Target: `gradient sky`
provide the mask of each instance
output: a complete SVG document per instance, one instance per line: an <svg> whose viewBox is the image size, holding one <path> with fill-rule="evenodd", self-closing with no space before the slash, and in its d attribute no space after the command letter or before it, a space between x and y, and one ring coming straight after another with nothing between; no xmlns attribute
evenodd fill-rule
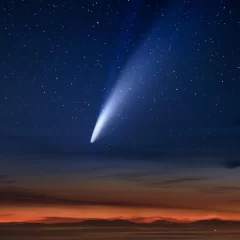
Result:
<svg viewBox="0 0 240 240"><path fill-rule="evenodd" d="M157 219L192 220L209 218L240 219L240 112L240 75L239 18L240 4L236 1L219 0L207 1L194 0L186 1L147 1L129 0L61 1L30 0L18 1L2 0L0 6L0 110L0 222L25 221L67 221L94 218L119 218L146 221ZM104 136L91 145L90 138L102 107L122 73L139 66L139 75L146 69L150 55L152 55L149 70L141 80L141 92L134 92L121 113L104 132ZM138 49L148 49L142 52Z"/></svg>

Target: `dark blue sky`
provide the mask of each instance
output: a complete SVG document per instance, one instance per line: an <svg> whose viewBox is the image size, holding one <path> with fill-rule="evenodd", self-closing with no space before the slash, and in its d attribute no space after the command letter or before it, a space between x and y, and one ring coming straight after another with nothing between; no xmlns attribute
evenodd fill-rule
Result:
<svg viewBox="0 0 240 240"><path fill-rule="evenodd" d="M0 131L2 149L8 149L12 152L23 147L30 149L43 144L55 148L75 148L86 152L100 146L104 149L109 148L108 144L117 147L123 145L128 148L136 148L145 146L146 150L154 148L188 147L235 148L239 146L240 140L239 124L240 120L239 110L239 40L238 3L226 1L213 1L209 4L198 1L188 1L176 3L172 1L153 1L149 2L129 1L113 1L95 2L59 1L55 2L37 1L1 1L1 88L1 126ZM148 36L159 40L159 48L163 51L158 53L159 64L155 68L146 85L142 87L147 89L131 107L131 111L127 114L126 119L115 125L116 132L108 135L94 146L89 146L89 140L102 105L107 98L110 90L115 84L122 68Z"/></svg>
<svg viewBox="0 0 240 240"><path fill-rule="evenodd" d="M107 185L123 181L128 181L127 189L137 182L142 182L146 189L166 184L195 183L190 189L201 187L214 189L228 187L229 192L238 180L240 133L240 52L239 15L240 7L237 1L218 0L206 1L195 0L185 1L126 0L116 1L109 0L81 1L70 0L66 1L28 0L17 1L2 0L0 4L0 157L1 170L0 192L7 187L14 190L21 203L27 192L16 193L16 189L34 189L39 193L49 194L50 188L45 189L43 183L48 180L57 195L62 183L66 187L81 188L76 183L75 174L80 182L98 181L103 175L103 194ZM153 54L149 73L145 75L140 87L142 91L133 94L123 110L124 114L110 125L104 136L92 145L90 139L99 114L111 91L116 85L122 72L130 71L132 62L140 65L139 74L147 67L148 57ZM138 54L141 48L148 49L149 54ZM198 186L199 181L211 181L204 185ZM226 206L225 202L220 206Z"/></svg>

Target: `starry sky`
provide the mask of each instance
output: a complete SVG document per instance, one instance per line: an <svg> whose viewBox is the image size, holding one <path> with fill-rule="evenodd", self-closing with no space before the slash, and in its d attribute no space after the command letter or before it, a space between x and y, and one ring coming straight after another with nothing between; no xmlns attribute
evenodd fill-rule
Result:
<svg viewBox="0 0 240 240"><path fill-rule="evenodd" d="M32 221L58 219L118 218L147 220L158 219L190 220L217 217L228 219L240 219L240 174L240 59L240 5L237 1L163 0L93 0L49 0L2 0L0 4L0 144L0 222L19 221ZM100 112L114 88L133 69L138 73L131 90L130 97L99 140L91 144L90 139Z"/></svg>

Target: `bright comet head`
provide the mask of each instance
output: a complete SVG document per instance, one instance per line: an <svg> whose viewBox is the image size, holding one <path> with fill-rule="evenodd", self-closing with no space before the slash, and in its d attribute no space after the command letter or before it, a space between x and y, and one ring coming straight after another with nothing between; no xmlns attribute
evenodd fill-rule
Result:
<svg viewBox="0 0 240 240"><path fill-rule="evenodd" d="M91 139L91 143L94 143L99 135L100 132L104 125L106 118L106 116L102 113L99 118L95 126Z"/></svg>
<svg viewBox="0 0 240 240"><path fill-rule="evenodd" d="M109 101L107 105L106 103L106 108L102 110L102 112L100 114L94 129L93 133L91 137L91 141L89 142L94 143L96 141L106 124L107 120L108 121L113 110L112 106L113 104Z"/></svg>

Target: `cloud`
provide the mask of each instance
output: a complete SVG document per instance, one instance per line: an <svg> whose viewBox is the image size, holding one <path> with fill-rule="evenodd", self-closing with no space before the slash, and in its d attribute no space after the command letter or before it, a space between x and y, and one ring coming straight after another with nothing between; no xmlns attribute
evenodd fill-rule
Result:
<svg viewBox="0 0 240 240"><path fill-rule="evenodd" d="M214 194L223 194L229 192L233 193L232 192L240 191L240 187L234 186L211 186L213 187L209 187L202 189L199 190L203 193Z"/></svg>
<svg viewBox="0 0 240 240"><path fill-rule="evenodd" d="M0 189L0 205L15 205L13 204L22 205L76 205L103 205L110 206L143 207L151 207L151 205L145 204L140 204L132 202L126 202L102 200L74 200L70 199L60 198L39 193L37 193L34 191L22 188L21 188L15 187L17 188L4 188Z"/></svg>
<svg viewBox="0 0 240 240"><path fill-rule="evenodd" d="M236 160L232 159L231 161L231 159L226 161L225 161L222 163L225 168L230 169L235 169L240 167L240 159L238 160Z"/></svg>
<svg viewBox="0 0 240 240"><path fill-rule="evenodd" d="M139 168L135 167L135 169L130 166L123 168L119 166L113 166L108 168L101 168L103 167L89 169L85 171L85 173L90 174L94 174L95 178L100 180L115 181L115 180L134 183L152 187L154 186L158 187L159 186L165 186L176 185L184 183L188 184L189 183L204 181L210 180L210 178L202 177L183 177L175 178L167 180L161 180L167 177L174 176L174 172L168 171L164 171L160 168L155 167L155 169L151 168L147 169L147 165L143 171L143 168ZM84 170L82 168L82 172L84 175Z"/></svg>
<svg viewBox="0 0 240 240"><path fill-rule="evenodd" d="M147 179L148 180L143 180L140 182L137 183L143 185L144 185L148 187L161 188L167 188L176 186L176 187L180 185L181 184L189 185L189 184L201 182L211 180L211 178L199 177L184 177L182 178L176 178L167 180L163 180L155 178Z"/></svg>
<svg viewBox="0 0 240 240"><path fill-rule="evenodd" d="M83 221L83 219L82 218L78 218L64 217L46 217L40 220L36 221L33 222L44 223L74 223Z"/></svg>
<svg viewBox="0 0 240 240"><path fill-rule="evenodd" d="M128 201L120 200L122 201L114 200L108 200L103 198L98 199L94 199L84 200L80 198L76 200L64 198L60 198L53 196L48 195L34 192L34 191L21 188L15 188L1 189L0 187L0 206L47 206L45 205L54 206L100 206L119 207L142 208L165 209L170 209L193 210L208 210L221 212L225 212L224 210L216 208L210 208L194 206L189 206L185 204L179 204L178 202L172 203L174 202L166 202L163 198L163 200L153 204L149 203L136 202L132 201Z"/></svg>
<svg viewBox="0 0 240 240"><path fill-rule="evenodd" d="M203 181L210 180L209 178L193 177L188 177L184 178L179 178L163 181L156 182L156 185L161 185L159 186L163 185L161 186L168 185L166 186L172 185L185 183L189 183Z"/></svg>
<svg viewBox="0 0 240 240"><path fill-rule="evenodd" d="M0 214L0 218L5 218L15 216L15 214Z"/></svg>
<svg viewBox="0 0 240 240"><path fill-rule="evenodd" d="M4 181L7 177L8 179L8 176L4 174L0 174L0 181Z"/></svg>
<svg viewBox="0 0 240 240"><path fill-rule="evenodd" d="M22 205L26 206L37 205L49 205L72 206L82 206L86 205L93 206L110 206L123 207L146 208L158 208L181 209L198 209L200 208L182 206L177 204L166 203L165 201L161 202L157 204L133 202L134 201L127 201L121 200L123 201L99 199L80 200L82 199L75 200L63 198L60 198L35 192L33 191L21 188L0 188L0 205Z"/></svg>
<svg viewBox="0 0 240 240"><path fill-rule="evenodd" d="M10 179L8 175L2 174L0 174L0 184L3 185L8 184L6 185L11 184L13 184L17 182L16 180Z"/></svg>
<svg viewBox="0 0 240 240"><path fill-rule="evenodd" d="M112 171L108 171L110 169L105 169L107 170L102 172L100 168L98 172L95 172L97 178L109 180L118 180L132 182L139 182L143 183L149 181L149 180L158 178L161 176L171 175L171 172L167 171L156 170L150 169L143 171L145 170L139 169L132 169L129 167L128 169L124 168L122 168L122 169L116 166L115 168L111 168L110 170Z"/></svg>
<svg viewBox="0 0 240 240"><path fill-rule="evenodd" d="M48 144L41 138L35 140L29 137L31 144L26 147L21 146L12 152L5 150L6 148L2 147L0 151L0 160L4 160L7 165L9 161L14 162L21 160L21 161L31 163L37 159L41 159L41 164L50 167L49 160L50 158L52 164L57 163L57 167L60 168L66 163L69 167L69 162L76 163L92 161L96 161L96 159L102 162L115 163L117 162L126 163L140 162L152 165L148 163L179 166L184 168L201 166L206 167L219 167L230 168L228 169L239 167L240 163L236 160L240 155L240 151L237 149L196 149L190 148L179 150L175 149L152 149L148 151L136 149L127 148L123 146L117 147L113 147L107 151L104 150L100 147L96 147L93 152L91 149L76 147L66 147L55 144ZM72 139L73 143L76 140ZM5 161L7 157L8 162ZM22 140L27 140L28 138L24 139Z"/></svg>

